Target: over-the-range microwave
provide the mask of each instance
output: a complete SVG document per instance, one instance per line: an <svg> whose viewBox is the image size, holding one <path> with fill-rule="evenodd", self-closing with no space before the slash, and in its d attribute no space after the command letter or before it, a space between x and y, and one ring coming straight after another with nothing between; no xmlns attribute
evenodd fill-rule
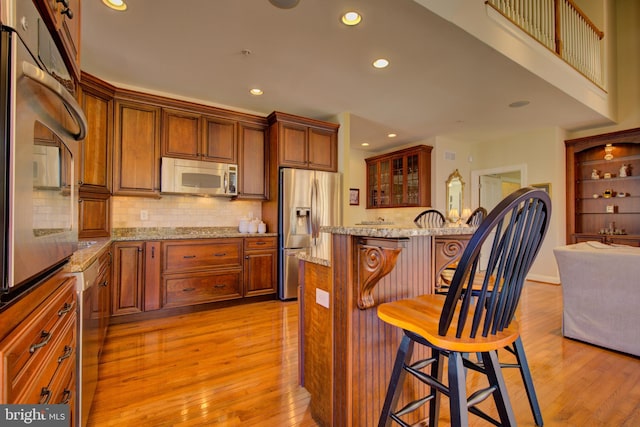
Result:
<svg viewBox="0 0 640 427"><path fill-rule="evenodd" d="M172 194L188 194L206 196L237 196L237 180L238 166L233 164L220 163L192 160L162 157L161 170L161 192Z"/></svg>

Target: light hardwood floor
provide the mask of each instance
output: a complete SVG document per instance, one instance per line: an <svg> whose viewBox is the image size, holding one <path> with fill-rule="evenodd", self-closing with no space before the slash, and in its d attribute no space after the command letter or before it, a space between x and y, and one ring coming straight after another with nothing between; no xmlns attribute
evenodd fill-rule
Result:
<svg viewBox="0 0 640 427"><path fill-rule="evenodd" d="M173 317L111 326L101 360L99 381L88 426L102 426L316 426L309 413L309 394L298 385L297 302L269 301ZM561 287L528 281L522 299L522 334L546 426L640 426L640 359L564 338L561 334ZM534 426L522 382L516 369L505 370L505 376L516 418L520 426ZM471 426L485 426L486 422L471 415ZM445 414L447 402L445 397L441 412ZM469 382L480 381L471 377ZM442 424L447 425L445 415Z"/></svg>

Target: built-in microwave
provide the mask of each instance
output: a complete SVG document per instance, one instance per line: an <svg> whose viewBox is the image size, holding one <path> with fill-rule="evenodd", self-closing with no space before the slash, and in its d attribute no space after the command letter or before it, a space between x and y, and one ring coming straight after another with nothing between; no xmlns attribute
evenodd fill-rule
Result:
<svg viewBox="0 0 640 427"><path fill-rule="evenodd" d="M172 194L188 194L206 196L237 196L237 182L238 166L234 164L219 163L202 161L163 157L161 160L161 192Z"/></svg>

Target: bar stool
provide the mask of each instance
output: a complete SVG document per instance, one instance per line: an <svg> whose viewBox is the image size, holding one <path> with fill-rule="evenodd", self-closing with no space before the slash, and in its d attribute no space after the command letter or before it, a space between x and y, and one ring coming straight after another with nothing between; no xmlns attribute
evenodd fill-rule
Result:
<svg viewBox="0 0 640 427"><path fill-rule="evenodd" d="M441 394L449 397L452 426L467 426L469 412L498 425L516 425L497 354L498 349L520 343L519 324L514 318L526 276L539 250L549 225L551 205L547 192L531 188L523 188L506 197L484 220L472 237L461 258L453 277L449 291L446 295L427 295L381 304L378 308L378 317L386 323L402 329L404 334L398 350L378 426L389 426L393 420L403 426L411 425L402 418L429 402L429 427L437 427ZM395 408L403 388L407 373L429 387L429 394L416 399L399 409ZM473 392L467 399L466 392L466 369L486 375L489 385ZM476 406L492 395L499 417L499 421ZM429 358L412 362L411 358L415 344L426 346L432 350ZM491 246L487 270L481 273L479 266L480 251L485 242ZM462 355L473 353L480 354L481 363L474 363ZM448 382L442 382L444 358L448 358Z"/></svg>

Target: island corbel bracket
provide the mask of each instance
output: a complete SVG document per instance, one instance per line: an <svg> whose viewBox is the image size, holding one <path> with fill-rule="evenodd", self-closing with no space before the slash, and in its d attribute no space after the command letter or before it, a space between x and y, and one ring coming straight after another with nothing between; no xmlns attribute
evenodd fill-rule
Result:
<svg viewBox="0 0 640 427"><path fill-rule="evenodd" d="M408 238L359 238L357 248L358 287L357 304L359 309L363 310L373 307L375 303L372 293L379 280L388 274L395 267L397 259L402 249L407 246Z"/></svg>

